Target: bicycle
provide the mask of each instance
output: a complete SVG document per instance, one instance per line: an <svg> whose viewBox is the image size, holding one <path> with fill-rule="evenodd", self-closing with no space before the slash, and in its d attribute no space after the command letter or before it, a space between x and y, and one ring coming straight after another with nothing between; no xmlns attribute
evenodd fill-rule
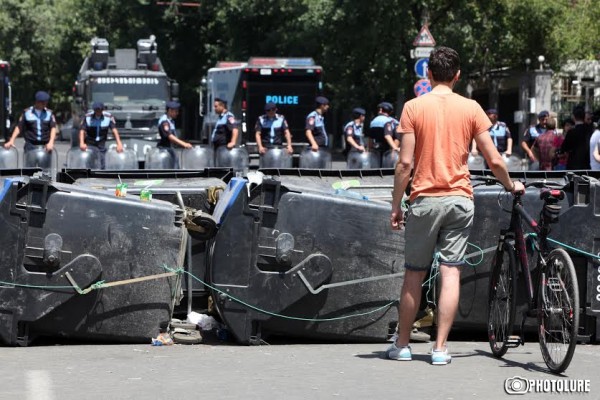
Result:
<svg viewBox="0 0 600 400"><path fill-rule="evenodd" d="M527 317L537 317L539 341L543 359L551 372L560 373L567 369L572 359L576 345L579 322L579 288L573 263L568 253L562 248L550 249L547 238L550 231L550 225L558 222L561 205L557 204L565 198L564 190L553 188L546 182L533 182L525 185L526 188L534 186L540 188L540 198L544 203L540 214L539 223L524 209L520 194L515 194L512 203L510 224L508 228L501 230L492 267L489 288L487 329L489 342L493 355L498 358L504 356L508 349L524 345L524 325ZM517 266L522 273L526 287L528 306L522 316L520 336L512 336L516 313L517 285ZM537 254L535 287L528 260L526 240L531 242L533 252ZM525 235L523 228L523 220L530 227L534 234ZM496 184L500 182L493 178L486 178L486 184Z"/></svg>

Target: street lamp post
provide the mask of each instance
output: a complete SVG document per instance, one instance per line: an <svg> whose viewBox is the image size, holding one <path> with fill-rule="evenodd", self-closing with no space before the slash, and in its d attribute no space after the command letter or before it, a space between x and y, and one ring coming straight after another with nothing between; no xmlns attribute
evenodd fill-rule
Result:
<svg viewBox="0 0 600 400"><path fill-rule="evenodd" d="M545 57L543 55L539 55L537 59L540 64L539 66L539 70L542 71L543 69L543 64L545 60Z"/></svg>

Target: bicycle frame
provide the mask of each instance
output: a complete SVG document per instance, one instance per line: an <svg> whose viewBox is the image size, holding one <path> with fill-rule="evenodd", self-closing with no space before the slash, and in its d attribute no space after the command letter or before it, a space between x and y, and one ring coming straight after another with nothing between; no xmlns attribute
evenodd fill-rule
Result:
<svg viewBox="0 0 600 400"><path fill-rule="evenodd" d="M534 290L532 275L529 266L529 262L525 240L526 238L523 227L523 220L530 227L533 232L539 236L539 240L534 240L534 252L538 254L537 266L538 268L538 281L541 276L541 268L544 268L546 264L545 257L549 251L547 243L547 236L549 232L549 228L543 220L539 223L524 209L520 194L514 196L510 224L508 230L504 230L500 237L500 243L506 242L506 236L510 236L510 232L514 234L515 248L519 264L524 276L528 297L529 311L534 310L536 306L537 292L539 285L537 281Z"/></svg>

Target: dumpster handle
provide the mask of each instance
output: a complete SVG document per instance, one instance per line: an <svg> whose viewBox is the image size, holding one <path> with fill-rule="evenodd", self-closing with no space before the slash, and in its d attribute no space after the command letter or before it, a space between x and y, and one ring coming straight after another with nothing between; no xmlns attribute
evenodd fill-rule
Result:
<svg viewBox="0 0 600 400"><path fill-rule="evenodd" d="M340 287L362 283L367 282L398 277L403 276L404 272L365 278L340 282L329 284L322 285L316 289L313 288L304 275L301 271L296 272L300 278L307 288L312 294L317 294L326 289Z"/></svg>

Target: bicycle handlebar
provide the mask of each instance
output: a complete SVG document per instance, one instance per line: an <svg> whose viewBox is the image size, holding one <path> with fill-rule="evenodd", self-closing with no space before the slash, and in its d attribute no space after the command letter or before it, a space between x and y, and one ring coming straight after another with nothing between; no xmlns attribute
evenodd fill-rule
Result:
<svg viewBox="0 0 600 400"><path fill-rule="evenodd" d="M520 181L524 184L525 188L532 187L543 189L558 189L562 190L565 186L564 184L552 181L542 180L539 180L526 183L522 181ZM481 181L485 186L499 185L503 187L503 185L497 178L489 176L485 176L481 177L475 177L471 180ZM473 186L479 186L479 184Z"/></svg>

